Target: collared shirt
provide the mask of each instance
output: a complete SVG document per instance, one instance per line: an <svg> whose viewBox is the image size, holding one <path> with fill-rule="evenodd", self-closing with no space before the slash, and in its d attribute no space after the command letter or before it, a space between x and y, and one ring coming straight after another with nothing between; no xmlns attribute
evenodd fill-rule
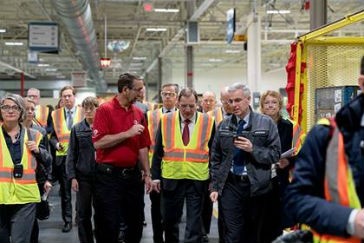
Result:
<svg viewBox="0 0 364 243"><path fill-rule="evenodd" d="M197 117L196 114L196 112L190 120L189 118L190 122L188 125L189 129L189 134L191 138L193 131ZM183 115L180 115L181 119L181 125L180 123L181 129L181 135L183 132L183 128L184 130L185 123L184 123L186 119L181 116Z"/></svg>
<svg viewBox="0 0 364 243"><path fill-rule="evenodd" d="M164 114L168 112L166 111L172 112L172 114L175 110L175 108L167 109L166 107L162 107L162 113Z"/></svg>
<svg viewBox="0 0 364 243"><path fill-rule="evenodd" d="M141 110L134 105L131 105L128 110L121 106L116 97L114 97L111 101L103 103L97 110L95 116L93 126L93 134L92 138L94 143L106 135L115 134L129 130L134 124L140 124L147 128L147 125L145 117ZM129 138L122 142L112 147L96 150L96 161L103 163L110 163L116 166L125 167L134 167L137 162L139 149L141 149L150 146L149 130L145 128L142 134Z"/></svg>
<svg viewBox="0 0 364 243"><path fill-rule="evenodd" d="M250 116L250 111L243 119L245 122L245 124L243 128L246 129L247 128ZM237 116L237 124L239 124L239 123L241 119L241 118Z"/></svg>
<svg viewBox="0 0 364 243"><path fill-rule="evenodd" d="M16 140L13 144L11 136L5 131L4 127L2 127L5 140L10 153L12 159L14 164L18 164L21 163L22 152L21 151L21 142L20 144L21 138L20 140L21 134L20 134L22 130L20 125L20 130Z"/></svg>

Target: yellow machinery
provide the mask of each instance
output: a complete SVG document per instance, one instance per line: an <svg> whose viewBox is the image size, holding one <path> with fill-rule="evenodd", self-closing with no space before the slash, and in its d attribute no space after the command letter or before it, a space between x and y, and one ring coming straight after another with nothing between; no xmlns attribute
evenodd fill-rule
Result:
<svg viewBox="0 0 364 243"><path fill-rule="evenodd" d="M303 130L307 132L315 123L315 90L319 88L336 86L357 85L361 57L364 56L364 33L360 33L359 30L363 31L363 27L359 26L364 24L364 10L353 14L301 36L297 38L296 58L294 100L294 105L291 111L291 117L300 123Z"/></svg>

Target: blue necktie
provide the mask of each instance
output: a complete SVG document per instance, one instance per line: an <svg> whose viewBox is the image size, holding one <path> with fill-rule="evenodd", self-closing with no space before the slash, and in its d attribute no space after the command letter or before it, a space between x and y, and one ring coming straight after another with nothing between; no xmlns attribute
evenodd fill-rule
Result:
<svg viewBox="0 0 364 243"><path fill-rule="evenodd" d="M248 153L238 148L234 147L233 166L233 173L237 175L242 175L244 172L244 161ZM241 134L241 133L244 129L244 127L246 123L244 120L241 120L240 119L238 128L236 132L237 135Z"/></svg>

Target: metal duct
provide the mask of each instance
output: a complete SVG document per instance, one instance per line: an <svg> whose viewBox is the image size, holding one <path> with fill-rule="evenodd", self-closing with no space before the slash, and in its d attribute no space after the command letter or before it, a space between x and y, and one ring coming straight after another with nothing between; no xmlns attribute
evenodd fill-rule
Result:
<svg viewBox="0 0 364 243"><path fill-rule="evenodd" d="M52 0L53 5L62 21L66 27L69 34L72 40L76 50L80 57L83 64L84 68L88 73L89 77L95 82L99 91L107 91L107 85L105 81L101 76L99 71L100 69L99 57L97 40L92 18L91 8L88 0Z"/></svg>

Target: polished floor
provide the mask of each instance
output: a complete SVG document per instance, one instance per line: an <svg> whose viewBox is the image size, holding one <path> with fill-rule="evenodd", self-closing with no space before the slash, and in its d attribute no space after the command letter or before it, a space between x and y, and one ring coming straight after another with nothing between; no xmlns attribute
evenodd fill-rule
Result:
<svg viewBox="0 0 364 243"><path fill-rule="evenodd" d="M73 224L73 229L68 233L62 233L61 230L63 223L61 216L60 209L60 199L58 195L58 187L54 187L49 198L49 200L51 207L51 214L49 219L40 222L40 226L39 243L79 243L77 232L77 225ZM153 234L151 225L150 212L150 202L149 197L147 194L145 197L145 214L147 225L144 229L142 238L141 243L153 243ZM211 226L211 231L209 235L209 242L214 243L218 243L217 220L213 215ZM183 237L183 230L186 225L182 222L180 226L181 233L181 237ZM74 203L75 194L72 194L73 201Z"/></svg>

